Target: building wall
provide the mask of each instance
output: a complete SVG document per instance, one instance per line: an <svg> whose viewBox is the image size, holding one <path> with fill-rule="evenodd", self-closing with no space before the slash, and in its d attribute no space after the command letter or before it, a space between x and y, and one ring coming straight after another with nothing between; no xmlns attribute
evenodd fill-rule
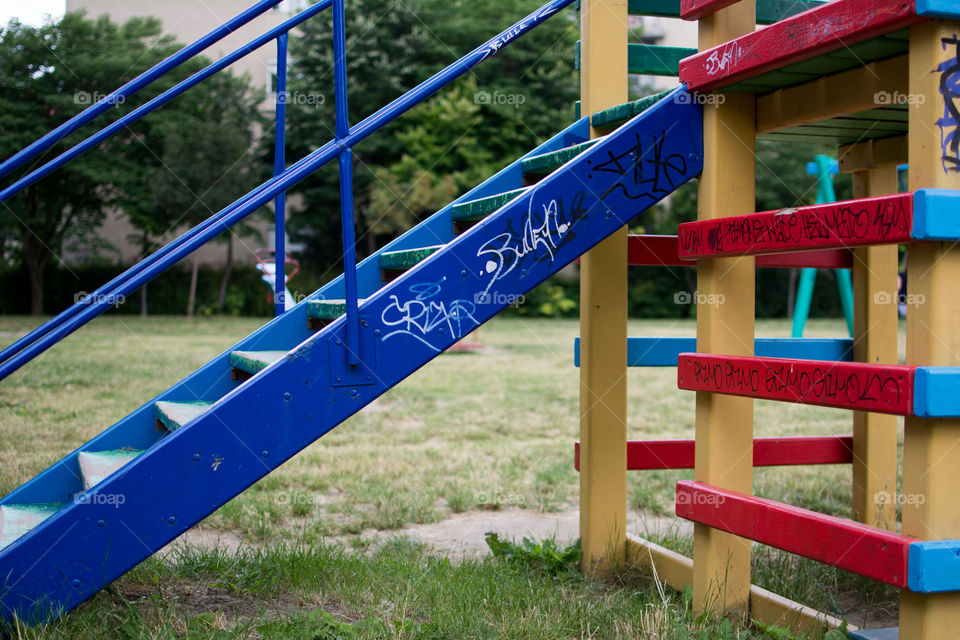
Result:
<svg viewBox="0 0 960 640"><path fill-rule="evenodd" d="M165 33L172 34L180 43L187 44L202 36L252 5L251 0L99 0L66 0L67 12L82 10L91 18L107 15L115 22L122 23L134 17L154 16L160 19ZM286 0L272 9L205 50L202 55L214 60L221 58L287 19L297 10L306 4L306 0ZM271 79L276 69L276 44L270 44L252 52L228 68L236 77L246 74L254 87L269 92L263 108L272 112ZM122 213L112 210L98 235L118 249L120 258L125 262L134 262L140 255L139 244L130 240L138 234ZM275 245L273 223L263 221L255 224L265 241L234 237L234 259L241 263L253 264L255 260L251 251L262 246L271 248ZM223 242L205 244L197 253L202 263L217 266L225 262L226 248ZM164 238L169 240L188 229L182 227ZM67 258L81 259L84 255L77 253Z"/></svg>

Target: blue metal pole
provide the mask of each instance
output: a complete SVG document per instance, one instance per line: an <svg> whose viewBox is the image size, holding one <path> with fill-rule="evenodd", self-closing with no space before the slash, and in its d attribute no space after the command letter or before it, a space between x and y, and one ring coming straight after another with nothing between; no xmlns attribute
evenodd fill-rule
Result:
<svg viewBox="0 0 960 640"><path fill-rule="evenodd" d="M50 147L79 128L118 104L169 71L225 37L282 1L283 0L262 0L138 76L72 118L4 161L0 166L0 179L21 165Z"/></svg>
<svg viewBox="0 0 960 640"><path fill-rule="evenodd" d="M277 72L274 177L282 174L285 169L285 134L287 91L287 53L288 35L284 34L277 39ZM282 192L276 196L274 203L275 215L275 258L274 291L275 313L278 317L286 311L285 286L285 206L286 192Z"/></svg>
<svg viewBox="0 0 960 640"><path fill-rule="evenodd" d="M216 214L170 243L90 295L87 302L75 303L72 319L61 321L44 336L36 337L32 331L26 338L33 344L0 363L0 380L10 375L28 361L112 306L113 297L130 294L180 260L280 194L286 191L339 155L343 146L353 146L458 78L575 0L553 0L538 10L360 122L342 142L330 141L295 163L280 175L267 181Z"/></svg>
<svg viewBox="0 0 960 640"><path fill-rule="evenodd" d="M43 178L80 155L95 147L118 132L124 130L134 122L247 55L274 40L331 6L333 0L322 0L307 9L270 30L245 45L174 86L81 142L20 179L16 182L0 191L0 202L4 201Z"/></svg>
<svg viewBox="0 0 960 640"><path fill-rule="evenodd" d="M345 11L344 0L334 0L333 9L333 31L335 98L335 139L341 150L338 158L341 202L341 218L344 270L347 361L349 365L359 365L360 359L359 318L356 267L355 234L352 169L352 151L350 145L345 143L350 134L347 92L346 41Z"/></svg>

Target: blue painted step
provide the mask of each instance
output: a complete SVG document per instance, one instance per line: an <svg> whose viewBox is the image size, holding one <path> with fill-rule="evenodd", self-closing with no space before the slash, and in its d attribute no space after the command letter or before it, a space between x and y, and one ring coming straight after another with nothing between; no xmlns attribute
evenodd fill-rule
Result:
<svg viewBox="0 0 960 640"><path fill-rule="evenodd" d="M158 401L155 404L155 409L157 422L163 427L172 432L206 412L212 406L213 402L180 402Z"/></svg>
<svg viewBox="0 0 960 640"><path fill-rule="evenodd" d="M525 192L527 188L523 188L455 205L451 213L451 218L456 222L475 222L484 218Z"/></svg>
<svg viewBox="0 0 960 640"><path fill-rule="evenodd" d="M84 490L89 490L142 454L143 450L129 449L119 449L106 451L83 451L78 454L78 464L82 477Z"/></svg>
<svg viewBox="0 0 960 640"><path fill-rule="evenodd" d="M346 303L345 299L325 299L321 300L309 300L307 303L307 315L309 328L313 330L319 330L334 320L345 314L346 310ZM366 301L361 298L358 302L361 304Z"/></svg>
<svg viewBox="0 0 960 640"><path fill-rule="evenodd" d="M240 376L234 378L243 380L259 372L285 356L289 352L278 350L254 351L238 351L231 352L230 357L230 363L235 375L239 372Z"/></svg>
<svg viewBox="0 0 960 640"><path fill-rule="evenodd" d="M0 549L4 548L57 512L66 503L40 503L38 504L13 504L0 506Z"/></svg>

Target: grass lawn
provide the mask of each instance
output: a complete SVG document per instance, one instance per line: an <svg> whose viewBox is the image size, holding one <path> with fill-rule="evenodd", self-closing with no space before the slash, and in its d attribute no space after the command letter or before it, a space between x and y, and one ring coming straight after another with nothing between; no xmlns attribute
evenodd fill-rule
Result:
<svg viewBox="0 0 960 640"><path fill-rule="evenodd" d="M484 352L442 356L208 518L204 526L245 540L241 550L180 545L148 561L63 620L42 629L19 630L23 637L63 638L644 638L785 637L777 632L693 617L684 595L660 591L650 577L628 573L607 581L584 582L577 574L489 557L451 560L403 532L404 525L443 521L467 512L513 508L546 513L576 508L578 478L571 462L578 431L578 370L572 365L576 321L501 318L480 329ZM7 493L256 328L261 320L230 318L142 318L115 316L100 318L0 385L0 492ZM888 620L897 600L894 590L757 545L753 582L858 624ZM676 369L630 369L629 376L630 438L693 437L694 394L676 390ZM756 470L755 493L842 517L850 510L850 469L845 466ZM756 435L849 434L849 412L759 401L755 411ZM657 520L673 512L673 483L693 472L632 472L629 477L629 500L641 519ZM694 321L631 321L630 335L693 335ZM7 344L37 323L36 319L0 318L0 344ZM656 535L661 543L689 554L692 541L679 527ZM841 336L846 330L840 321L811 321L807 336ZM757 336L787 336L787 321L759 321Z"/></svg>

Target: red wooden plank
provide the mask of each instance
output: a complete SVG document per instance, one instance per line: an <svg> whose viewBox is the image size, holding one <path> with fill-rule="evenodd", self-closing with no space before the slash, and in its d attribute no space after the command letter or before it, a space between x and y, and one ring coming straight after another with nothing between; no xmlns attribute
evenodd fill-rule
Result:
<svg viewBox="0 0 960 640"><path fill-rule="evenodd" d="M753 467L825 464L843 464L852 462L852 436L801 436L774 438L754 438ZM695 440L690 439L627 441L627 470L693 469L694 464ZM580 442L575 443L575 469L579 471Z"/></svg>
<svg viewBox="0 0 960 640"><path fill-rule="evenodd" d="M742 494L691 481L678 481L676 497L676 512L678 516L824 563L903 588L907 586L908 548L916 539L844 519L817 513L766 499Z"/></svg>
<svg viewBox="0 0 960 640"><path fill-rule="evenodd" d="M811 250L909 242L912 223L912 193L893 195L862 199L684 223L679 226L679 250L682 258L694 258L791 252Z"/></svg>
<svg viewBox="0 0 960 640"><path fill-rule="evenodd" d="M720 10L736 3L739 0L681 0L680 15L683 20L698 20L703 17L710 15Z"/></svg>
<svg viewBox="0 0 960 640"><path fill-rule="evenodd" d="M768 26L682 60L679 71L680 81L685 82L691 91L704 91L720 87L860 42L909 26L922 20L915 15L914 3L901 0L836 0Z"/></svg>
<svg viewBox="0 0 960 640"><path fill-rule="evenodd" d="M746 357L689 353L680 355L678 361L678 385L681 389L712 392L797 403L903 415L912 414L914 366Z"/></svg>
<svg viewBox="0 0 960 640"><path fill-rule="evenodd" d="M678 257L678 236L664 235L631 234L628 238L628 264L632 266L696 266L695 260L683 260ZM839 268L852 268L852 253L846 248L788 254L781 254L758 256L755 266L767 268L800 268L805 267L838 269Z"/></svg>

